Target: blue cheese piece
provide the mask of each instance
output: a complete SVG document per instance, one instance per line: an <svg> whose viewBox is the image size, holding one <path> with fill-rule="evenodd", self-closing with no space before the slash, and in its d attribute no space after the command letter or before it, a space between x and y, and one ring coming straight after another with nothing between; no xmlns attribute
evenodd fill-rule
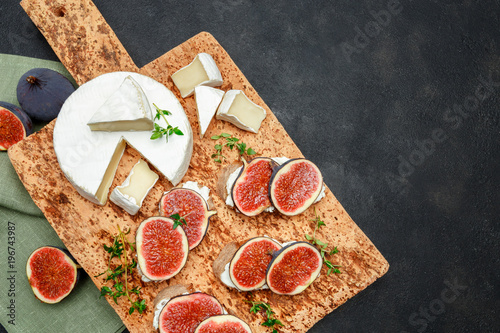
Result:
<svg viewBox="0 0 500 333"><path fill-rule="evenodd" d="M216 119L224 120L229 122L241 129L255 133L258 133L260 127L262 122L266 117L266 112L264 108L254 103L240 90L228 90L225 95L217 110Z"/></svg>
<svg viewBox="0 0 500 333"><path fill-rule="evenodd" d="M154 124L151 108L147 97L138 82L128 75L119 87L97 110L87 124L92 131L144 131L153 130Z"/></svg>
<svg viewBox="0 0 500 333"><path fill-rule="evenodd" d="M193 94L195 87L200 86L207 86L214 87L221 86L223 82L221 74L212 56L206 53L199 53L190 64L180 69L171 76L174 83L179 90L182 97L185 98Z"/></svg>
<svg viewBox="0 0 500 333"><path fill-rule="evenodd" d="M132 169L130 173L122 185L116 187L112 192L110 196L110 200L122 208L130 214L135 215L139 210L145 198L156 183L159 177L156 173L152 171L144 160L139 160Z"/></svg>

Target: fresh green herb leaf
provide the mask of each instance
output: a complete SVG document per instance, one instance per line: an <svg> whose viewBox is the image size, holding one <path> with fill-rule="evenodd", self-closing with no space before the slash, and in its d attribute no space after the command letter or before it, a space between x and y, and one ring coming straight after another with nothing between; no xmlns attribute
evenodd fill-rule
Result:
<svg viewBox="0 0 500 333"><path fill-rule="evenodd" d="M154 129L150 138L151 140L155 140L165 136L168 143L168 137L174 134L182 136L183 132L177 127L174 127L170 125L166 117L167 116L172 114L170 111L161 109L153 103L156 109L156 114L154 118L156 120L160 120L162 117L167 125L167 128L163 128L158 124L154 122Z"/></svg>
<svg viewBox="0 0 500 333"><path fill-rule="evenodd" d="M247 148L247 144L242 142L237 138L228 133L222 133L219 135L215 135L210 138L213 140L217 140L222 138L226 139L224 144L217 144L214 146L216 153L211 156L214 161L220 163L223 161L221 160L226 158L222 154L223 147L228 147L231 151L236 147L238 150L240 155L246 154L250 156L250 155L254 155L257 153L251 148Z"/></svg>
<svg viewBox="0 0 500 333"><path fill-rule="evenodd" d="M128 256L129 251L135 251L135 243L129 242L125 236L130 233L130 229L126 231L122 231L118 225L118 235L114 237L112 246L103 245L104 250L110 254L107 269L96 277L106 274L104 281L113 281L114 283L112 287L105 286L101 287L99 299L103 296L110 296L117 305L118 303L118 297L126 296L132 305L129 314L133 313L134 309L136 309L141 313L146 307L145 300L139 297L141 287L128 288L128 275L133 273L133 269L138 265L134 258L131 263L128 262L129 254ZM111 268L112 258L119 258L120 264L113 269ZM135 294L137 299L135 302L131 299L131 294Z"/></svg>
<svg viewBox="0 0 500 333"><path fill-rule="evenodd" d="M185 220L185 216L182 217L177 213L170 215L170 219L171 217L173 221L174 219L173 229L176 229L178 226L187 225L187 221Z"/></svg>
<svg viewBox="0 0 500 333"><path fill-rule="evenodd" d="M264 311L266 315L266 320L260 325L268 327L273 328L273 332L277 332L277 331L274 327L275 325L284 326L279 320L274 317L275 313L271 308L270 304L268 303L262 302L258 302L245 300L245 302L249 303L252 305L250 309L251 314L252 313L257 313L261 311Z"/></svg>
<svg viewBox="0 0 500 333"><path fill-rule="evenodd" d="M328 267L327 274L328 277L332 272L339 274L342 272L336 267L342 267L339 265L333 265L329 260L325 260L325 255L332 255L338 253L338 249L336 246L332 251L327 251L328 244L316 238L316 232L321 226L326 225L324 221L323 222L317 213L314 208L315 218L310 220L314 222L315 226L313 236L305 234L305 238L309 241L311 241L311 244L319 246L320 253L324 263Z"/></svg>

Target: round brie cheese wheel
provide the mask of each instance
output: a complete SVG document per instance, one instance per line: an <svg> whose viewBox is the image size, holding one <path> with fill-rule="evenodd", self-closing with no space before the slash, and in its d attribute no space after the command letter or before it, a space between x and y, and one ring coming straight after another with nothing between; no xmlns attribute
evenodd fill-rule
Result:
<svg viewBox="0 0 500 333"><path fill-rule="evenodd" d="M53 136L54 149L61 169L69 181L82 196L97 204L104 205L120 159L127 144L134 148L175 186L180 182L188 169L193 149L193 140L191 126L181 104L170 90L160 83L149 77L140 74L128 72L112 72L97 77L80 86L64 103L55 124ZM171 115L166 116L169 124L180 129L184 135L170 135L167 142L165 137L151 141L151 131L122 131L108 132L91 130L88 123L94 114L120 86L124 80L129 75L140 84L155 115L156 111L153 103L161 109L170 111ZM156 123L164 128L168 126L161 117ZM109 108L109 114L119 114L121 110Z"/></svg>

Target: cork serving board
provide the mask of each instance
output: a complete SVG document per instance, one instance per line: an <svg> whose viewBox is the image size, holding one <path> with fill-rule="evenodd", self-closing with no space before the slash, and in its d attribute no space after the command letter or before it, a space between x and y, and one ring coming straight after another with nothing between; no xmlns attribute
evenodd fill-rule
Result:
<svg viewBox="0 0 500 333"><path fill-rule="evenodd" d="M207 235L200 245L189 253L188 262L182 271L171 280L158 283L143 283L135 273L129 280L130 285L143 287L141 294L149 306L143 314L128 314L129 304L123 296L116 305L111 299L107 299L131 332L152 332L153 300L157 293L166 286L182 282L191 291L202 291L216 296L228 311L248 322L255 333L270 330L260 325L264 317L249 312L250 305L242 300L250 299L250 293L241 293L226 287L212 273L212 264L224 245L232 241L243 241L254 236L267 235L280 241L304 240L304 233L312 233L314 226L310 219L314 218L313 207L297 217L286 217L276 213L264 213L252 218L241 215L226 207L223 201L216 193L217 176L224 166L239 159L237 151L226 151L227 161L219 164L212 161L214 141L209 138L222 132L231 133L256 150L259 156L273 156L302 157L301 153L279 122L220 44L208 33L202 32L143 67L138 68L93 3L88 0L23 0L21 4L79 85L102 74L115 71L131 71L152 77L175 93L185 110L193 130L194 148L189 170L183 179L196 181L210 188L218 214L211 219ZM138 214L131 216L109 201L105 206L97 206L80 196L67 180L59 167L52 143L54 120L41 130L9 149L8 154L19 176L33 199L64 243L99 289L104 285L103 277L93 277L105 270L108 257L103 248L103 244L109 245L118 227L131 229L131 241L140 222L148 217L158 215L158 204L163 192L173 187L162 175L148 196ZM349 216L327 186L326 197L314 206L326 224L316 236L329 244L337 246L340 252L329 259L334 263L342 266L342 274L327 275L324 267L319 278L301 294L294 296L280 296L268 291L253 292L254 300L269 302L284 325L281 332L305 332L326 315L385 274L389 266L385 259ZM226 122L213 120L204 139L200 139L194 97L181 98L170 77L172 73L189 63L201 51L212 55L221 71L224 82L221 90L242 89L251 100L265 108L268 114L258 134L243 131ZM132 167L141 156L134 149L127 147L118 167L111 189L123 182Z"/></svg>

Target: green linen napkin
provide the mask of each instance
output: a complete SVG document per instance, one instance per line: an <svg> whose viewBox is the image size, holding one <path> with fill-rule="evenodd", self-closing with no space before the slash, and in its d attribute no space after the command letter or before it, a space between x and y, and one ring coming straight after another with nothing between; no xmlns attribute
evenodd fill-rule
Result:
<svg viewBox="0 0 500 333"><path fill-rule="evenodd" d="M64 247L61 241L38 207L34 204L28 193L20 181L10 161L6 152L0 152L0 309L0 324L10 333L28 333L35 332L66 333L122 332L125 328L119 317L104 298L99 299L100 292L86 273L81 274L79 283L70 295L58 304L45 304L36 299L26 277L26 261L33 250L44 245L52 245ZM4 54L0 54L0 101L8 102L17 105L16 89L19 78L29 69L38 67L54 69L74 81L61 63L57 62Z"/></svg>

